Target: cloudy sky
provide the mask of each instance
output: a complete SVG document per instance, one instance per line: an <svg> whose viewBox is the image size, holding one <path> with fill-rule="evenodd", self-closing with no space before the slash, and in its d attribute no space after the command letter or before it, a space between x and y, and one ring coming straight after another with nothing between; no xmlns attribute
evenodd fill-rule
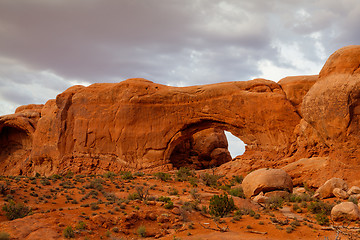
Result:
<svg viewBox="0 0 360 240"><path fill-rule="evenodd" d="M75 84L82 84L86 85L97 82L118 82L128 78L141 77L159 83L175 86L197 85L227 81L241 81L261 77L276 81L286 76L295 75L317 74L329 55L337 49L346 45L359 44L360 38L360 0L174 0L0 0L0 115L12 113L20 105L35 103L42 103Z"/></svg>

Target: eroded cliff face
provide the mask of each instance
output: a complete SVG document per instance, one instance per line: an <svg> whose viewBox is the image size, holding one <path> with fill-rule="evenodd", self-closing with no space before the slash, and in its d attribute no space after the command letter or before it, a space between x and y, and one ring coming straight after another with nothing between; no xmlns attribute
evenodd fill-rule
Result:
<svg viewBox="0 0 360 240"><path fill-rule="evenodd" d="M300 119L295 107L290 103L280 85L271 81L260 79L243 82L232 82L209 85L180 88L164 86L142 79L131 79L115 84L94 84L88 87L75 86L58 95L56 99L48 101L43 108L35 130L29 136L32 140L31 150L26 162L20 168L23 174L32 174L36 172L46 175L70 170L76 172L92 172L129 170L167 170L173 167L170 159L174 149L182 142L201 130L215 128L227 130L239 137L254 151L282 156L289 154L289 147L294 141L293 132Z"/></svg>
<svg viewBox="0 0 360 240"><path fill-rule="evenodd" d="M212 149L207 156L213 154L212 158L198 156L197 160L192 162L194 168L209 166L212 160L218 165L224 161L222 169L234 172L262 165L280 167L303 158L329 156L344 149L352 154L334 154L345 160L357 156L357 145L359 141L359 80L360 46L351 46L339 50L330 57L319 75L290 77L283 79L277 83L263 79L179 88L154 83L144 79L131 79L118 83L94 84L88 87L75 86L58 95L56 100L50 100L43 106L31 105L19 108L15 114L0 117L0 142L2 146L0 156L0 172L4 174L25 174L30 175L36 172L47 175L72 171L78 173L100 173L108 170L117 172L122 170L145 171L162 171L181 166L181 159L174 160L174 151L178 153L195 134L206 129L219 129L229 131L247 144L247 149L244 155L230 162L225 151L217 149L217 155L223 157L216 160ZM196 144L192 143L192 151L196 148ZM188 158L185 165L190 163Z"/></svg>

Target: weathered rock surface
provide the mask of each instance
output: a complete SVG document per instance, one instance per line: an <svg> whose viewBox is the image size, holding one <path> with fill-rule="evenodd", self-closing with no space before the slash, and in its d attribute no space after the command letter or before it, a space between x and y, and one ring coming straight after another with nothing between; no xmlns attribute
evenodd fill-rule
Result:
<svg viewBox="0 0 360 240"><path fill-rule="evenodd" d="M250 198L257 195L261 192L265 193L265 197L267 192L279 190L283 191L292 192L293 186L291 178L284 170L278 169L270 169L262 168L264 169L259 169L247 175L244 179L242 183L243 190L246 197Z"/></svg>
<svg viewBox="0 0 360 240"><path fill-rule="evenodd" d="M360 211L357 205L351 202L343 202L341 203L336 205L332 208L331 212L331 216L334 221L349 220L355 221L360 219Z"/></svg>
<svg viewBox="0 0 360 240"><path fill-rule="evenodd" d="M225 135L223 130L219 129L212 129L206 129L196 133L186 140L178 144L173 151L170 157L170 161L172 162L173 166L177 168L182 167L188 167L192 169L200 169L219 166L224 163L232 160L231 156L228 150L228 143Z"/></svg>
<svg viewBox="0 0 360 240"><path fill-rule="evenodd" d="M346 191L345 191L342 189L338 188L334 188L333 191L333 195L338 198L343 199L347 199L349 196Z"/></svg>
<svg viewBox="0 0 360 240"><path fill-rule="evenodd" d="M319 197L320 198L326 198L334 196L333 192L335 188L341 189L342 190L347 191L348 187L346 182L342 179L338 178L333 178L328 180L321 186L321 187L316 190L315 195L316 193Z"/></svg>
<svg viewBox="0 0 360 240"><path fill-rule="evenodd" d="M350 195L356 194L360 194L360 187L356 186L352 186L348 191L347 193Z"/></svg>
<svg viewBox="0 0 360 240"><path fill-rule="evenodd" d="M6 174L35 174L35 172L48 175L55 173L63 173L69 171L87 173L108 171L133 170L164 170L172 168L171 156L174 149L182 142L190 138L195 133L208 128L226 129L242 139L251 151L270 155L283 156L289 153L289 147L293 141L293 132L300 119L294 107L287 99L282 89L277 83L262 79L243 82L232 82L181 88L165 86L142 79L132 79L114 84L94 84L88 87L75 86L58 95L56 99L48 101L42 109L35 131L28 133L24 131L30 139L28 155L23 154L23 160L14 163L15 167ZM222 158L226 153L219 150L211 153L214 158ZM1 139L11 138L11 134L3 131L0 135ZM7 124L1 116L0 125L15 129ZM12 154L5 155L2 151L1 156L11 161ZM7 146L13 153L15 148Z"/></svg>

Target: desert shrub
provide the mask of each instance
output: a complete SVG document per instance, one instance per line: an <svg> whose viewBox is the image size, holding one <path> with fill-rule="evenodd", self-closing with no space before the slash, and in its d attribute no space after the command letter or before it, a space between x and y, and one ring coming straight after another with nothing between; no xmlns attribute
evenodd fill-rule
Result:
<svg viewBox="0 0 360 240"><path fill-rule="evenodd" d="M72 227L71 226L67 226L64 230L63 232L63 236L68 239L73 238L75 237L75 233Z"/></svg>
<svg viewBox="0 0 360 240"><path fill-rule="evenodd" d="M224 195L215 195L210 199L209 212L212 215L216 217L223 217L236 209L233 199L228 197L226 194L222 194Z"/></svg>
<svg viewBox="0 0 360 240"><path fill-rule="evenodd" d="M113 178L117 175L113 172L109 171L103 174L105 175L102 175L106 178L114 179Z"/></svg>
<svg viewBox="0 0 360 240"><path fill-rule="evenodd" d="M63 181L65 182L60 182L62 183L58 184L64 188L70 189L75 188L74 184L70 181Z"/></svg>
<svg viewBox="0 0 360 240"><path fill-rule="evenodd" d="M50 185L51 185L50 181L46 178L44 178L40 180L40 182L43 186Z"/></svg>
<svg viewBox="0 0 360 240"><path fill-rule="evenodd" d="M171 195L178 195L178 190L175 188L169 188L168 190L168 194Z"/></svg>
<svg viewBox="0 0 360 240"><path fill-rule="evenodd" d="M219 175L214 175L206 173L200 176L202 181L203 181L206 186L211 186L213 187L218 185L218 181L220 177Z"/></svg>
<svg viewBox="0 0 360 240"><path fill-rule="evenodd" d="M323 226L324 225L329 225L329 219L327 215L325 213L321 212L319 214L318 212L315 216L315 219L318 223L319 224Z"/></svg>
<svg viewBox="0 0 360 240"><path fill-rule="evenodd" d="M162 181L167 181L171 180L171 175L167 173L162 172L158 172L153 175Z"/></svg>
<svg viewBox="0 0 360 240"><path fill-rule="evenodd" d="M198 202L200 203L201 201L201 196L198 192L197 189L191 189L190 192L190 194L192 198L193 199Z"/></svg>
<svg viewBox="0 0 360 240"><path fill-rule="evenodd" d="M144 226L140 226L137 230L138 235L141 237L145 238L146 236L146 227Z"/></svg>
<svg viewBox="0 0 360 240"><path fill-rule="evenodd" d="M266 204L266 208L273 210L278 210L276 209L282 208L282 207L284 203L284 198L276 196L274 196L267 199Z"/></svg>
<svg viewBox="0 0 360 240"><path fill-rule="evenodd" d="M238 210L234 212L236 213L233 213L237 216L240 216L245 215L254 216L256 214L255 211L249 208L241 208Z"/></svg>
<svg viewBox="0 0 360 240"><path fill-rule="evenodd" d="M198 185L198 178L194 177L189 177L188 180L190 184L194 187L197 187Z"/></svg>
<svg viewBox="0 0 360 240"><path fill-rule="evenodd" d="M140 197L138 193L136 192L132 193L129 193L128 197L126 198L129 200L135 200L140 199Z"/></svg>
<svg viewBox="0 0 360 240"><path fill-rule="evenodd" d="M236 188L230 189L229 192L230 195L238 197L245 199L246 198L244 193L242 187L238 187Z"/></svg>
<svg viewBox="0 0 360 240"><path fill-rule="evenodd" d="M90 182L90 184L86 185L85 188L95 189L99 191L102 191L103 189L103 185L102 185L105 181L102 179L98 179L100 178L96 179L95 179Z"/></svg>
<svg viewBox="0 0 360 240"><path fill-rule="evenodd" d="M9 220L13 220L18 218L22 218L28 215L31 211L31 209L27 206L21 203L15 203L14 201L10 200L9 203L4 205L2 209L5 211L5 214Z"/></svg>
<svg viewBox="0 0 360 240"><path fill-rule="evenodd" d="M5 232L0 232L0 240L10 240L10 234L9 234Z"/></svg>
<svg viewBox="0 0 360 240"><path fill-rule="evenodd" d="M326 203L321 201L317 201L313 202L312 201L309 205L308 203L308 209L311 213L316 214L321 213L326 215L330 215L333 205L331 204Z"/></svg>
<svg viewBox="0 0 360 240"><path fill-rule="evenodd" d="M96 204L98 203L91 203L90 206L91 210L98 210L100 207Z"/></svg>
<svg viewBox="0 0 360 240"><path fill-rule="evenodd" d="M348 200L349 202L353 202L354 204L358 204L358 199L352 196L350 196Z"/></svg>
<svg viewBox="0 0 360 240"><path fill-rule="evenodd" d="M122 178L125 180L129 180L134 179L134 177L131 172L127 171L123 172L121 172Z"/></svg>
<svg viewBox="0 0 360 240"><path fill-rule="evenodd" d="M165 203L164 208L167 209L171 209L175 206L174 205L172 201L169 201Z"/></svg>
<svg viewBox="0 0 360 240"><path fill-rule="evenodd" d="M78 222L78 223L76 227L76 229L81 230L87 229L86 228L86 223L82 221Z"/></svg>
<svg viewBox="0 0 360 240"><path fill-rule="evenodd" d="M142 187L144 186L137 186L136 189L137 194L139 199L142 200L147 200L149 193L149 189L147 188Z"/></svg>
<svg viewBox="0 0 360 240"><path fill-rule="evenodd" d="M161 196L157 199L157 201L166 202L170 202L171 200L169 197Z"/></svg>
<svg viewBox="0 0 360 240"><path fill-rule="evenodd" d="M0 184L0 194L4 196L8 193L6 192L9 191L9 187L8 186L4 184Z"/></svg>
<svg viewBox="0 0 360 240"><path fill-rule="evenodd" d="M189 178L195 176L193 175L195 174L186 167L180 167L180 168L176 173L176 177L174 178L178 181L187 181Z"/></svg>
<svg viewBox="0 0 360 240"><path fill-rule="evenodd" d="M241 175L234 175L231 182L234 183L241 184L243 180L244 177Z"/></svg>

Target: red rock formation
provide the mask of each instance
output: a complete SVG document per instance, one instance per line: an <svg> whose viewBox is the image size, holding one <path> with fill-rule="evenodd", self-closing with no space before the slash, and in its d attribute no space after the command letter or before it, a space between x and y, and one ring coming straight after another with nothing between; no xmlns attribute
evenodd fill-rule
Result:
<svg viewBox="0 0 360 240"><path fill-rule="evenodd" d="M31 136L33 140L31 154L26 162L17 163L23 174L33 174L37 172L44 174L61 173L70 170L76 172L100 172L109 170L118 171L126 169L141 170L163 170L172 168L170 156L177 145L197 132L209 128L218 128L227 130L239 137L246 143L249 150L266 154L285 156L294 140L293 132L300 119L295 109L287 99L278 83L262 79L243 82L232 82L209 85L180 88L165 86L141 79L132 79L115 84L94 84L88 87L75 86L58 95L56 99L48 101L43 108L35 131Z"/></svg>
<svg viewBox="0 0 360 240"><path fill-rule="evenodd" d="M360 84L360 46L349 46L339 50L330 57L318 76L304 76L284 78L278 83L262 79L240 82L231 82L208 85L179 88L156 84L143 79L132 79L113 84L94 84L88 87L75 86L58 95L56 100L50 100L42 107L33 105L19 108L15 114L0 117L0 141L2 146L0 154L0 172L7 174L33 174L37 172L47 175L69 171L87 173L127 170L155 171L172 169L173 165L181 166L179 159L172 154L184 146L194 134L208 128L215 128L229 131L244 141L247 145L245 154L238 158L221 166L218 170L236 174L264 167L283 167L305 157L308 163L317 157L328 157L322 171L311 179L314 183L321 184L316 178L340 177L345 179L356 174L348 174L357 169L359 152L357 147L360 142ZM214 159L227 153L222 148L209 151L204 144L199 148L193 142L194 149L199 149L196 163L191 167L208 166L211 161L200 158L204 152ZM188 158L184 160L185 166L190 163ZM294 169L291 177L298 175ZM216 164L223 160L215 160Z"/></svg>
<svg viewBox="0 0 360 240"><path fill-rule="evenodd" d="M212 129L206 129L196 133L187 140L185 140L176 146L172 153L170 157L170 161L174 167L178 168L183 167L187 167L191 169L202 169L207 168L216 167L224 163L232 160L231 156L228 150L228 143L225 135L223 130L210 128Z"/></svg>

